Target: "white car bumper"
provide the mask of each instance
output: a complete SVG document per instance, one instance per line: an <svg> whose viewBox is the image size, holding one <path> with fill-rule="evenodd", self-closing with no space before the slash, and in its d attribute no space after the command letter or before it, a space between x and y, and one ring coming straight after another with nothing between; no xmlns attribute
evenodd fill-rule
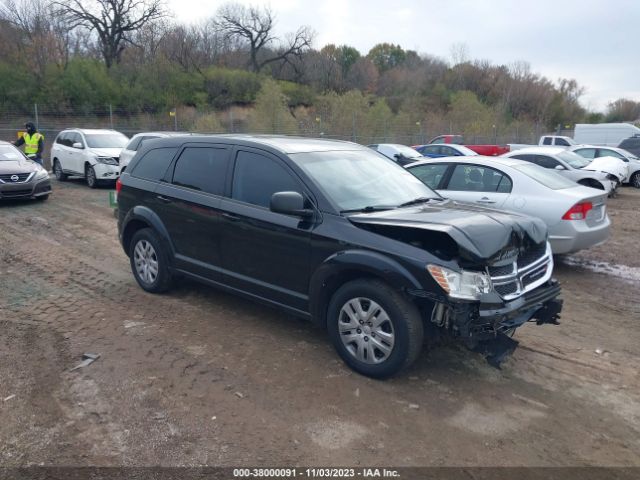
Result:
<svg viewBox="0 0 640 480"><path fill-rule="evenodd" d="M117 180L120 174L120 169L119 165L112 165L97 163L93 166L97 180Z"/></svg>

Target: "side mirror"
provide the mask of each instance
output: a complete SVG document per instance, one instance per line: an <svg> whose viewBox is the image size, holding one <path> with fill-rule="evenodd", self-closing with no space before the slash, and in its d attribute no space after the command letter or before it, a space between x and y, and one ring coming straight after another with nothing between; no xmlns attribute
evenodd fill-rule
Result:
<svg viewBox="0 0 640 480"><path fill-rule="evenodd" d="M555 168L555 170L561 170L559 171L565 170L565 167L561 165L557 165Z"/></svg>
<svg viewBox="0 0 640 480"><path fill-rule="evenodd" d="M82 149L84 148L82 144L83 143L78 142L74 142L76 143L73 143L72 147L76 149Z"/></svg>
<svg viewBox="0 0 640 480"><path fill-rule="evenodd" d="M282 192L277 192L272 195L270 202L270 210L277 213L302 217L306 218L313 215L313 210L305 208L305 204L304 197L299 192L286 191Z"/></svg>

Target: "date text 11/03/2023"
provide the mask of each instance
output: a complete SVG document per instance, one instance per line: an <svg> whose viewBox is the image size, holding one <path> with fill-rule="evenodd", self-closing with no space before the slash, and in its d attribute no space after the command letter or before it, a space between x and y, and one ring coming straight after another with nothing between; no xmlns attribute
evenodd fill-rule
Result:
<svg viewBox="0 0 640 480"><path fill-rule="evenodd" d="M233 474L234 478L294 478L299 477L314 478L400 478L399 472L393 469L379 468L301 468L239 468L233 470Z"/></svg>

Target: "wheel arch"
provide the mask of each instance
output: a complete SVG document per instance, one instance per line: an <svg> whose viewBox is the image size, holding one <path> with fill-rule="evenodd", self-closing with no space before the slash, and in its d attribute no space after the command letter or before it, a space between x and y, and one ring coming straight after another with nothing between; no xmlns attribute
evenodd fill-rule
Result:
<svg viewBox="0 0 640 480"><path fill-rule="evenodd" d="M136 206L128 212L123 222L121 240L122 246L126 254L129 255L131 241L136 232L144 228L152 228L160 237L167 250L170 264L172 262L175 251L173 244L170 239L168 231L160 218L157 214L147 207L141 206Z"/></svg>
<svg viewBox="0 0 640 480"><path fill-rule="evenodd" d="M378 279L384 282L396 290L404 292L411 289L422 289L423 287L410 272L396 261L379 253L361 250L335 253L325 260L312 276L310 284L309 299L309 307L313 323L322 328L326 327L328 306L331 298L341 286L353 280L364 278Z"/></svg>

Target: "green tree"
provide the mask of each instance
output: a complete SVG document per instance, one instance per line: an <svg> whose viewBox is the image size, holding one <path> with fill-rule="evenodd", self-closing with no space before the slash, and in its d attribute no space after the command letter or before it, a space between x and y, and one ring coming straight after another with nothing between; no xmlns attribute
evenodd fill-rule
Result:
<svg viewBox="0 0 640 480"><path fill-rule="evenodd" d="M473 92L467 91L462 91L453 94L450 107L449 118L454 128L461 133L468 135L487 134L492 131L492 127L495 123L495 119L493 111L488 107L478 100L477 96Z"/></svg>
<svg viewBox="0 0 640 480"><path fill-rule="evenodd" d="M288 107L288 100L277 82L269 78L264 80L262 87L257 96L254 108L249 117L249 127L253 132L260 133L283 133L290 134L297 133L297 124Z"/></svg>
<svg viewBox="0 0 640 480"><path fill-rule="evenodd" d="M382 43L374 46L369 52L367 56L379 70L382 73L390 69L400 65L406 60L406 52L402 49L400 45L396 45L387 43Z"/></svg>

